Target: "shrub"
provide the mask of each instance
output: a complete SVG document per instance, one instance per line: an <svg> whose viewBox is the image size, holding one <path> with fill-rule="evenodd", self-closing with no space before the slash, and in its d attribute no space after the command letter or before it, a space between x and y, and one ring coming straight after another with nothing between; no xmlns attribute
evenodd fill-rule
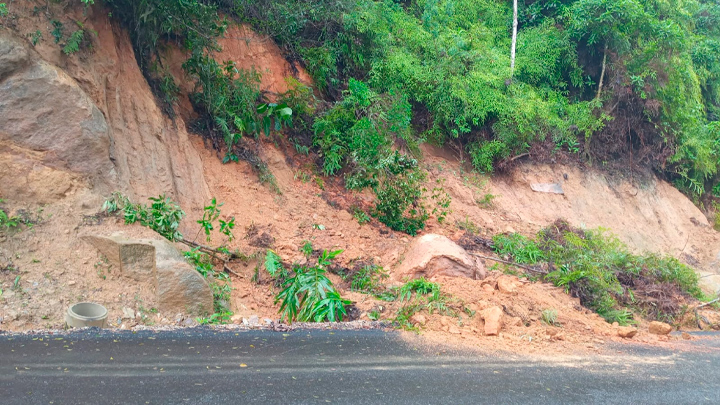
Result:
<svg viewBox="0 0 720 405"><path fill-rule="evenodd" d="M340 322L347 313L345 307L351 302L342 298L326 275L326 270L336 256L340 254L343 250L331 251L322 250L316 264L311 266L295 264L287 279L282 285L283 289L275 296L275 304L280 303L281 320L307 322ZM278 266L278 259L269 252L266 257L266 267L278 277L282 272ZM271 263L269 268L267 263Z"/></svg>

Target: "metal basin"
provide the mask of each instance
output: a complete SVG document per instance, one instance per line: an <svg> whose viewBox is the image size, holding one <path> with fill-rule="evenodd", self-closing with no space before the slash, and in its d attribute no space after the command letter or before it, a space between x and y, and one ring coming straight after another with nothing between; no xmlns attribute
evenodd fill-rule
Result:
<svg viewBox="0 0 720 405"><path fill-rule="evenodd" d="M107 324L108 311L104 306L94 303L84 302L71 305L68 309L65 318L66 322L69 327L79 328L84 327L97 327L104 328Z"/></svg>

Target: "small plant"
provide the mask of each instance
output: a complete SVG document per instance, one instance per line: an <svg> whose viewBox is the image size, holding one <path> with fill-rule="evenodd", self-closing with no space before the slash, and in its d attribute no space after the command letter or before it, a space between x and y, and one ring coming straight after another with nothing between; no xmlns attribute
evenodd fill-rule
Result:
<svg viewBox="0 0 720 405"><path fill-rule="evenodd" d="M473 235L477 235L480 231L480 227L478 226L466 216L467 217L463 220L459 220L457 221L457 225L458 229L463 230Z"/></svg>
<svg viewBox="0 0 720 405"><path fill-rule="evenodd" d="M502 256L511 256L517 263L534 264L544 259L544 255L536 243L532 240L522 235L515 233L505 235L496 235L493 239L495 252Z"/></svg>
<svg viewBox="0 0 720 405"><path fill-rule="evenodd" d="M423 277L415 279L409 281L399 288L398 293L398 299L401 301L410 301L414 292L417 297L417 295L430 295L434 299L438 299L440 295L440 287L438 284L430 282Z"/></svg>
<svg viewBox="0 0 720 405"><path fill-rule="evenodd" d="M231 233L235 225L235 218L233 217L227 221L219 218L221 212L219 208L224 204L222 203L218 204L215 198L212 198L210 205L204 207L203 219L197 221L206 235L206 239L209 243L211 239L211 232L214 228L213 222L217 220L220 226L219 232L228 237L230 242L234 239L234 235Z"/></svg>
<svg viewBox="0 0 720 405"><path fill-rule="evenodd" d="M368 223L372 220L371 219L370 217L366 212L359 208L354 208L353 211L353 216L358 222L361 225Z"/></svg>
<svg viewBox="0 0 720 405"><path fill-rule="evenodd" d="M54 37L54 42L57 44L61 42L64 36L64 26L60 21L54 20L50 20L53 29L50 34Z"/></svg>
<svg viewBox="0 0 720 405"><path fill-rule="evenodd" d="M5 211L1 206L0 209L0 231L9 231L18 228L21 220L18 216L12 216ZM0 199L0 205L5 201Z"/></svg>
<svg viewBox="0 0 720 405"><path fill-rule="evenodd" d="M340 254L343 250L330 251L322 250L316 265L312 266L295 264L293 268L293 274L283 284L284 289L275 296L275 303L280 303L281 320L307 322L322 322L326 321L333 322L341 321L346 314L345 306L350 304L350 301L342 299L325 274L327 268L335 257Z"/></svg>
<svg viewBox="0 0 720 405"><path fill-rule="evenodd" d="M384 289L382 282L389 277L388 273L381 267L376 265L365 265L352 276L351 283L351 290L354 291L371 294L380 294Z"/></svg>
<svg viewBox="0 0 720 405"><path fill-rule="evenodd" d="M436 207L432 211L433 215L436 215L438 223L443 223L445 219L450 212L449 207L452 201L450 195L441 187L445 179L437 179L438 186L434 188L431 198L436 203Z"/></svg>
<svg viewBox="0 0 720 405"><path fill-rule="evenodd" d="M280 286L288 279L290 275L287 269L285 268L279 255L277 255L273 250L268 249L266 254L265 263L265 268L271 277L276 281L276 285Z"/></svg>
<svg viewBox="0 0 720 405"><path fill-rule="evenodd" d="M371 311L367 314L368 318L372 321L377 321L380 317L380 313L376 310L372 310L374 311Z"/></svg>
<svg viewBox="0 0 720 405"><path fill-rule="evenodd" d="M20 288L20 284L21 276L19 275L17 275L14 280L12 289L17 292Z"/></svg>
<svg viewBox="0 0 720 405"><path fill-rule="evenodd" d="M152 229L170 241L178 241L183 239L183 235L178 230L180 222L185 215L178 205L164 195L157 197L150 197L151 204L148 206L141 204L132 204L128 198L118 193L114 193L103 205L103 208L106 212L111 213L122 210L126 225L138 222L142 225Z"/></svg>
<svg viewBox="0 0 720 405"><path fill-rule="evenodd" d="M40 30L36 30L34 33L30 34L27 34L30 36L32 45L35 46L39 43L42 38L42 33Z"/></svg>
<svg viewBox="0 0 720 405"><path fill-rule="evenodd" d="M490 193L486 193L482 198L476 200L477 203L480 207L488 209L494 207L494 201L497 196Z"/></svg>
<svg viewBox="0 0 720 405"><path fill-rule="evenodd" d="M8 15L9 13L6 3L0 3L0 17L4 17Z"/></svg>
<svg viewBox="0 0 720 405"><path fill-rule="evenodd" d="M84 29L78 29L71 34L67 41L65 46L63 47L63 51L66 55L70 55L75 53L79 51L82 43L84 41L85 33Z"/></svg>
<svg viewBox="0 0 720 405"><path fill-rule="evenodd" d="M548 325L553 326L557 326L559 325L557 321L558 314L556 310L554 309L546 309L542 311L541 316L542 322Z"/></svg>

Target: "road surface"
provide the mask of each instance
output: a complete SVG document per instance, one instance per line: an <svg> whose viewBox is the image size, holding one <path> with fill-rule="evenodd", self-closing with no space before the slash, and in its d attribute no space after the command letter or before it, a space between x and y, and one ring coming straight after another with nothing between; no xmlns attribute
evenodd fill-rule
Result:
<svg viewBox="0 0 720 405"><path fill-rule="evenodd" d="M0 334L0 404L7 404L327 404L409 404L616 403L651 404L720 404L720 338L697 340L690 349L679 353L630 345L618 346L614 356L565 357L554 360L541 360L529 357L460 353L438 347L415 347L401 340L396 333L376 330L306 330L283 333L267 331L220 331L202 328L166 332L117 332L90 330L59 335L22 335Z"/></svg>

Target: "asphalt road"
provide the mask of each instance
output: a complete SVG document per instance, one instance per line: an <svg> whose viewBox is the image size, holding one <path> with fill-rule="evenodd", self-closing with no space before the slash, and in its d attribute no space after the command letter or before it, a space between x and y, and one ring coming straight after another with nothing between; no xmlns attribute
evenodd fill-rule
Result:
<svg viewBox="0 0 720 405"><path fill-rule="evenodd" d="M542 360L517 356L489 356L455 352L438 347L418 348L402 341L393 332L307 330L284 333L265 331L237 331L223 332L198 328L171 332L113 332L94 330L62 335L22 335L0 334L0 404L279 404L300 403L405 404L620 403L649 404L720 403L720 338L699 340L688 350L677 352L623 345L611 356L569 357Z"/></svg>

